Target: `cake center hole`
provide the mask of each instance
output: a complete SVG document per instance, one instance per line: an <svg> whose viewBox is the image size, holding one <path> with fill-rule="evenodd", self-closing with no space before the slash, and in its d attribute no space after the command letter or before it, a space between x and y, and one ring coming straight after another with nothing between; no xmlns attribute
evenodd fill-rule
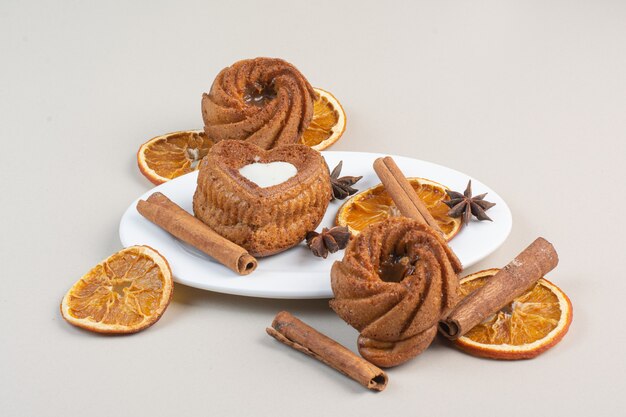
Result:
<svg viewBox="0 0 626 417"><path fill-rule="evenodd" d="M246 87L243 98L245 103L249 105L263 106L270 101L276 98L277 94L273 84L268 85L259 83L254 83Z"/></svg>
<svg viewBox="0 0 626 417"><path fill-rule="evenodd" d="M417 258L413 259L405 255L391 254L388 258L383 260L379 265L378 276L379 274L380 279L386 282L401 282L406 277L412 275L415 271L415 263Z"/></svg>

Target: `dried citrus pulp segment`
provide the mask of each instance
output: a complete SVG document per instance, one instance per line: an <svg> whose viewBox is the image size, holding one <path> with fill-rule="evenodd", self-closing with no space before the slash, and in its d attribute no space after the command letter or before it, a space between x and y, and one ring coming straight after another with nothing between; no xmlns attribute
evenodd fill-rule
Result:
<svg viewBox="0 0 626 417"><path fill-rule="evenodd" d="M208 152L213 143L202 130L191 130L170 133L152 138L141 146L137 154L138 165L142 173L153 183L157 185L197 169L199 162Z"/></svg>
<svg viewBox="0 0 626 417"><path fill-rule="evenodd" d="M337 99L331 93L315 87L315 89L319 96L314 105L314 114L309 126L301 138L301 143L311 147L316 150L320 151L327 148L337 141L342 135L345 129L346 123L346 117L343 108Z"/></svg>
<svg viewBox="0 0 626 417"><path fill-rule="evenodd" d="M61 311L64 318L71 324L99 333L134 333L154 324L161 316L169 304L172 295L173 287L171 270L166 260L152 248L145 246L132 246L117 252L93 268L73 285L62 300Z"/></svg>
<svg viewBox="0 0 626 417"><path fill-rule="evenodd" d="M380 184L355 195L340 207L336 219L336 225L347 226L353 234L357 234L367 226L373 223L381 221L390 217L401 215L396 206L382 184ZM442 202L450 200L445 191L447 187L433 181L421 178L407 178L432 215L437 221L447 240L452 239L458 232L461 226L461 218L453 218L448 216L449 207Z"/></svg>
<svg viewBox="0 0 626 417"><path fill-rule="evenodd" d="M497 359L528 359L536 356L550 348L560 341L567 332L572 319L572 307L569 298L557 286L542 278L530 289L507 306L475 327L454 342L458 347L471 354L478 356ZM461 280L461 291L464 296L485 284L488 279L497 273L499 269L490 269L467 276Z"/></svg>

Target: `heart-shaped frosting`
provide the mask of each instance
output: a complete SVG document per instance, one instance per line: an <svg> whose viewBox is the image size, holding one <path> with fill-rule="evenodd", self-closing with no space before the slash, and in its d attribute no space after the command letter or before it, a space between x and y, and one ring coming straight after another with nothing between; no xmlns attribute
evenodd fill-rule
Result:
<svg viewBox="0 0 626 417"><path fill-rule="evenodd" d="M283 146L266 151L250 143L241 141L221 141L213 146L201 163L193 205L195 215L222 236L242 246L255 256L265 256L282 251L303 241L307 231L314 230L319 224L327 208L331 195L329 169L320 153L304 145L296 144ZM274 182L264 183L264 171L280 171ZM250 170L259 170L261 174L248 175Z"/></svg>
<svg viewBox="0 0 626 417"><path fill-rule="evenodd" d="M265 188L281 184L297 174L297 169L292 163L281 161L273 161L275 162L264 163L256 162L246 165L239 169L239 174L260 187Z"/></svg>

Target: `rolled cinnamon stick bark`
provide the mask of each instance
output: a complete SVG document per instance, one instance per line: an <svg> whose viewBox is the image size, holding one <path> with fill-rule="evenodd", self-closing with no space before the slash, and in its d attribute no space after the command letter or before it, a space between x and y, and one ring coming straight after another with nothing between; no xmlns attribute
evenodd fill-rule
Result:
<svg viewBox="0 0 626 417"><path fill-rule="evenodd" d="M539 237L506 266L488 280L486 284L468 295L456 306L446 319L439 322L439 329L442 334L453 340L459 338L485 319L495 313L521 295L547 273L556 267L558 263L558 255L551 243L544 239Z"/></svg>
<svg viewBox="0 0 626 417"><path fill-rule="evenodd" d="M373 165L375 171L389 194L403 216L411 218L428 225L439 233L443 233L436 221L395 162L390 156L376 159Z"/></svg>
<svg viewBox="0 0 626 417"><path fill-rule="evenodd" d="M248 253L245 249L222 237L201 221L173 202L161 193L157 192L148 197L146 201L140 200L137 205L137 210L141 215L183 241L191 245L215 259L222 264L241 275L248 275L257 268L257 260Z"/></svg>
<svg viewBox="0 0 626 417"><path fill-rule="evenodd" d="M286 311L278 313L272 323L272 327L266 329L267 333L279 341L324 363L353 379L369 389L377 391L385 390L388 380L386 373L379 368L358 356L350 350L304 323Z"/></svg>

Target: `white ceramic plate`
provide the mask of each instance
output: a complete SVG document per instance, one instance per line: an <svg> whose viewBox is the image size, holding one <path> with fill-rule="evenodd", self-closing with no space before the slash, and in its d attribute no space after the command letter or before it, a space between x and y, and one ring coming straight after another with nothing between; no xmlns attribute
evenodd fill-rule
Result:
<svg viewBox="0 0 626 417"><path fill-rule="evenodd" d="M332 298L329 270L333 262L343 257L343 250L325 259L314 257L303 243L281 254L260 259L256 271L247 276L240 276L192 247L182 242L144 218L136 211L136 199L126 211L121 219L119 231L121 241L124 246L139 245L150 245L167 258L177 282L190 286L218 292L256 297L301 299L308 298ZM484 184L472 178L472 187L475 195L488 192L488 200L497 204L487 212L494 222L483 222L473 221L453 238L450 245L466 268L486 257L498 248L509 235L512 225L511 212L502 198ZM394 160L406 175L428 178L461 192L465 189L469 176L446 167L412 158L394 156ZM383 155L359 152L322 152L331 168L343 159L342 175L363 175L363 179L356 185L360 191L380 183L372 167L373 161ZM197 172L193 172L158 186L142 195L139 199L145 199L155 191L161 192L188 211L192 213L192 199L196 186ZM324 226L332 227L338 209L344 201L332 201L318 231Z"/></svg>

